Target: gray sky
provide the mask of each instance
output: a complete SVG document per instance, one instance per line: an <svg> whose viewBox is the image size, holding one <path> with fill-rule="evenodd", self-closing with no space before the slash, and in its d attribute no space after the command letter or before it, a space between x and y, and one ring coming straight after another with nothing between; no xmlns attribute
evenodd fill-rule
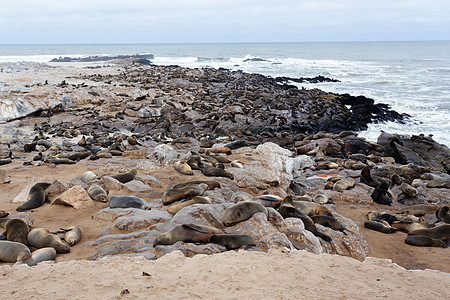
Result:
<svg viewBox="0 0 450 300"><path fill-rule="evenodd" d="M54 0L0 0L0 44L65 43L160 43L183 42L292 42L315 41L381 41L404 40L450 40L450 0L429 0L425 1L403 0L333 0L302 0L292 1L274 0L270 1L262 0L237 1L196 0L192 1L166 0L151 1L139 0L78 0L74 1Z"/></svg>

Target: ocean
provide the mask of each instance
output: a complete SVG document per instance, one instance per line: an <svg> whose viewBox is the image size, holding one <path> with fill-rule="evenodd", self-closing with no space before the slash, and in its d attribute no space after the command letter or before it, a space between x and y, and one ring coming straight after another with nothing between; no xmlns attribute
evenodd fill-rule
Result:
<svg viewBox="0 0 450 300"><path fill-rule="evenodd" d="M376 103L387 103L397 112L410 114L411 118L404 125L397 122L369 125L369 129L359 134L374 142L381 131L403 134L419 134L432 135L435 140L450 147L450 41L424 41L422 42L361 42L305 43L258 43L196 44L126 44L82 45L0 45L0 63L24 61L45 62L57 57L77 57L97 55L117 55L152 54L156 57L151 61L158 65L177 65L187 67L203 67L224 68L262 74L274 77L280 76L295 77L313 77L322 75L341 81L315 84L306 83L294 84L299 87L318 88L329 92L346 93L357 96L362 95L374 99ZM251 60L258 57L263 60Z"/></svg>

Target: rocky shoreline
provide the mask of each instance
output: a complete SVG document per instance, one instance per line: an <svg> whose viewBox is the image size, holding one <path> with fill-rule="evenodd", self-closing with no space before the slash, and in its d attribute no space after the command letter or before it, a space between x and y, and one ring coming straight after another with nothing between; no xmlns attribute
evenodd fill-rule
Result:
<svg viewBox="0 0 450 300"><path fill-rule="evenodd" d="M89 224L97 224L100 232L88 234L77 247L84 247L90 251L82 258L97 259L107 256L143 256L152 260L179 249L186 256L224 252L229 249L223 245L179 240L171 245L155 245L157 237L181 225L192 224L214 229L225 235L246 235L255 242L249 251L268 251L273 248L287 251L304 250L315 253L339 254L363 260L369 255L370 247L365 235L364 222L344 216L340 208L349 205L367 213L375 211L384 212L395 217L402 208L419 204L434 207L435 211L450 204L449 149L422 135L410 137L383 133L375 144L359 137L355 131L364 130L370 122L401 121L408 117L365 97L327 93L317 89L303 90L260 75L220 69L192 69L170 66L165 67L129 63L120 65L70 70L60 76L36 77L23 84L15 77L4 83L1 92L1 127L1 191L8 194L2 208L11 215L2 218L2 226L11 218L23 219L29 226L40 227L39 211L50 212L62 203L66 213L75 215L84 210L92 212L90 218L77 224L55 224L51 230L74 225L89 233ZM309 231L304 219L286 216L280 208L295 204L285 204L288 197L310 197L308 204L318 195L327 200L317 204L326 208L347 231L341 231L316 223L317 231L331 239L326 241ZM164 197L176 184L196 180L217 182L216 186L196 195L209 198L175 211L171 204L164 202ZM271 197L279 200L237 224L225 226L224 213L237 202L235 194L244 191L254 203L257 197ZM110 207L108 203L94 202L88 192L94 184L106 191L109 196L135 196L142 200L147 209ZM47 196L52 203L26 212L13 212L16 207L27 201L29 190L38 182L48 182ZM185 172L175 167L176 163L187 164L198 157L202 164L211 165ZM12 172L23 173L22 184L16 186L20 193L8 193L8 186L15 184L7 175ZM431 227L445 225L434 212L422 216ZM131 180L119 182L113 176L136 169ZM58 66L32 66L38 75L40 68L57 73ZM60 180L58 171L63 169L73 171ZM389 187L383 192L375 192L385 181ZM95 175L89 181L82 175L88 170ZM48 176L36 178L28 176L40 171ZM433 248L438 257L448 249ZM404 223L398 215L390 224ZM390 202L390 206L379 204L381 200Z"/></svg>

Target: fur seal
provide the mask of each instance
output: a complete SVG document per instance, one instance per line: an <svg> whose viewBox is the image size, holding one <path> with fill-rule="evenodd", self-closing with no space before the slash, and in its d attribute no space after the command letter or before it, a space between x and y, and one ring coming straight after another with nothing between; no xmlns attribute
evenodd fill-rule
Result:
<svg viewBox="0 0 450 300"><path fill-rule="evenodd" d="M210 204L214 202L210 197L196 196L191 199L178 203L169 207L167 210L170 214L174 215L183 208L194 204Z"/></svg>
<svg viewBox="0 0 450 300"><path fill-rule="evenodd" d="M343 178L335 183L332 190L341 192L354 186L355 184L355 182L353 178Z"/></svg>
<svg viewBox="0 0 450 300"><path fill-rule="evenodd" d="M202 183L207 184L208 187L207 188L208 190L212 190L216 188L221 188L221 186L219 182L215 180L195 180L193 181L189 181L182 183L177 184L171 187L176 189L179 188L191 185L195 185L202 184Z"/></svg>
<svg viewBox="0 0 450 300"><path fill-rule="evenodd" d="M301 219L304 225L306 230L310 231L312 233L316 236L321 238L327 242L331 242L332 240L330 237L318 231L315 225L313 220L308 216L300 211L290 204L288 203L283 203L283 201L278 210L282 217L286 219L286 218L293 217Z"/></svg>
<svg viewBox="0 0 450 300"><path fill-rule="evenodd" d="M28 241L27 237L29 232L29 227L23 220L19 219L11 219L6 222L5 226L5 230L4 234L6 235L6 239L9 241L18 242L28 246Z"/></svg>
<svg viewBox="0 0 450 300"><path fill-rule="evenodd" d="M444 224L432 228L415 230L408 233L410 235L420 235L427 236L431 238L439 239L444 240L449 240L450 238L450 224Z"/></svg>
<svg viewBox="0 0 450 300"><path fill-rule="evenodd" d="M58 235L51 233L45 228L37 228L30 231L28 235L28 241L31 246L36 248L53 247L57 253L66 253L70 252L70 248L63 242L61 240Z"/></svg>
<svg viewBox="0 0 450 300"><path fill-rule="evenodd" d="M231 155L232 152L230 148L226 147L215 147L213 148L201 148L199 149L199 153L207 153L205 152L214 153L224 153L228 155Z"/></svg>
<svg viewBox="0 0 450 300"><path fill-rule="evenodd" d="M415 235L408 235L406 239L405 238L405 243L410 245L417 246L436 247L440 247L444 248L448 247L448 244L441 240L428 237L429 236Z"/></svg>
<svg viewBox="0 0 450 300"><path fill-rule="evenodd" d="M46 199L46 194L45 190L52 184L43 182L41 183L37 183L30 189L27 202L24 203L17 208L17 211L23 211L36 208L42 206Z"/></svg>
<svg viewBox="0 0 450 300"><path fill-rule="evenodd" d="M430 228L433 226L427 222L422 218L421 219L420 217L419 222L415 222L409 221L411 222L397 221L392 223L390 227L396 228L397 231L409 232L420 229Z"/></svg>
<svg viewBox="0 0 450 300"><path fill-rule="evenodd" d="M233 194L231 198L231 201L235 203L248 200L254 197L250 194L242 191L238 191Z"/></svg>
<svg viewBox="0 0 450 300"><path fill-rule="evenodd" d="M67 229L60 228L65 233L64 235L64 239L70 246L74 246L75 245L81 240L82 236L81 230L78 227L72 226Z"/></svg>
<svg viewBox="0 0 450 300"><path fill-rule="evenodd" d="M167 190L163 195L162 200L163 204L168 204L173 202L179 200L190 197L199 196L201 196L208 188L208 184L204 183L199 183L201 184L190 184L182 186L179 187L175 186L170 189Z"/></svg>
<svg viewBox="0 0 450 300"><path fill-rule="evenodd" d="M103 188L96 184L94 184L90 186L87 191L91 199L95 201L102 202L106 203L108 200L108 196L106 192Z"/></svg>
<svg viewBox="0 0 450 300"><path fill-rule="evenodd" d="M179 241L197 243L208 243L209 237L213 234L222 232L218 229L207 226L201 226L193 224L181 224L183 225L178 225L169 231L164 233L157 236L153 244L154 247L158 245L170 245L175 243Z"/></svg>
<svg viewBox="0 0 450 300"><path fill-rule="evenodd" d="M217 155L213 156L214 159L218 161L218 163L227 164L232 162L227 158L227 157L219 155Z"/></svg>
<svg viewBox="0 0 450 300"><path fill-rule="evenodd" d="M3 218L8 216L9 214L9 213L3 210L0 210L0 218Z"/></svg>
<svg viewBox="0 0 450 300"><path fill-rule="evenodd" d="M193 175L193 171L190 165L186 163L180 162L182 161L176 161L174 165L175 170L176 170L180 173L186 175Z"/></svg>
<svg viewBox="0 0 450 300"><path fill-rule="evenodd" d="M26 264L29 266L34 266L43 261L55 260L56 258L56 254L57 254L55 249L51 247L46 247L37 250L29 254L27 254L18 259L16 264Z"/></svg>
<svg viewBox="0 0 450 300"><path fill-rule="evenodd" d="M237 223L247 220L252 217L255 213L259 212L263 212L268 217L268 212L266 208L261 203L256 202L250 201L245 201L239 202L228 207L225 210L222 221L225 226L230 226Z"/></svg>
<svg viewBox="0 0 450 300"><path fill-rule="evenodd" d="M334 201L325 195L323 194L318 194L314 196L313 201L314 202L318 204L323 205L327 203L334 204Z"/></svg>
<svg viewBox="0 0 450 300"><path fill-rule="evenodd" d="M212 243L221 245L225 247L229 250L237 249L244 245L255 246L256 246L255 242L253 240L250 236L246 235L234 234L212 234L209 238L209 242Z"/></svg>
<svg viewBox="0 0 450 300"><path fill-rule="evenodd" d="M388 181L382 181L374 190L371 196L374 202L385 205L391 205L392 203L392 196L388 191L390 184Z"/></svg>
<svg viewBox="0 0 450 300"><path fill-rule="evenodd" d="M28 247L21 243L9 241L0 241L0 261L3 262L9 262L14 263L20 259L24 256L30 254L30 251Z"/></svg>
<svg viewBox="0 0 450 300"><path fill-rule="evenodd" d="M348 234L343 231L347 229L338 221L338 220L333 217L325 215L314 215L316 216L311 216L311 218L315 224L317 223L326 227L328 227L338 231L340 231L344 234L346 235Z"/></svg>
<svg viewBox="0 0 450 300"><path fill-rule="evenodd" d="M122 183L126 183L130 181L134 180L137 173L137 169L133 169L128 172L124 173L120 173L112 176L111 177L117 180Z"/></svg>
<svg viewBox="0 0 450 300"><path fill-rule="evenodd" d="M408 197L415 197L418 193L417 189L411 186L407 183L402 183L399 187L403 194L407 196Z"/></svg>
<svg viewBox="0 0 450 300"><path fill-rule="evenodd" d="M261 204L266 207L270 207L274 208L278 207L281 202L283 199L280 197L276 195L272 195L268 194L267 195L263 195L252 197L249 201L257 202Z"/></svg>
<svg viewBox="0 0 450 300"><path fill-rule="evenodd" d="M206 166L201 169L202 174L209 177L225 177L230 179L233 180L234 178L233 174L230 173L221 168L212 167L208 166Z"/></svg>
<svg viewBox="0 0 450 300"><path fill-rule="evenodd" d="M371 166L365 166L361 171L360 179L362 183L375 188L381 183L373 177L370 172L372 168Z"/></svg>
<svg viewBox="0 0 450 300"><path fill-rule="evenodd" d="M186 163L190 166L192 170L201 170L205 165L200 155L192 155L187 161Z"/></svg>
<svg viewBox="0 0 450 300"><path fill-rule="evenodd" d="M440 222L441 221L450 224L450 215L449 211L450 207L446 205L442 205L444 206L439 206L436 210L436 216Z"/></svg>
<svg viewBox="0 0 450 300"><path fill-rule="evenodd" d="M364 223L364 227L372 230L377 231L384 233L392 233L396 232L396 229L392 227L385 221L380 222L378 221L370 220L372 221L367 221Z"/></svg>
<svg viewBox="0 0 450 300"><path fill-rule="evenodd" d="M84 173L83 173L81 177L82 181L87 183L88 182L97 178L97 177L93 172L89 171L88 171Z"/></svg>
<svg viewBox="0 0 450 300"><path fill-rule="evenodd" d="M238 160L233 160L233 162L232 160L230 164L231 166L231 167L243 169L244 168L243 163Z"/></svg>
<svg viewBox="0 0 450 300"><path fill-rule="evenodd" d="M326 215L333 216L332 212L325 206L323 205L318 204L314 202L300 201L294 201L292 196L287 196L280 204L281 207L284 204L289 204L301 212L306 215Z"/></svg>
<svg viewBox="0 0 450 300"><path fill-rule="evenodd" d="M141 198L134 196L112 196L109 201L109 207L112 208L136 208L146 210L150 210L151 208L148 203L148 202Z"/></svg>
<svg viewBox="0 0 450 300"><path fill-rule="evenodd" d="M410 206L400 209L397 214L405 214L417 216L419 217L428 214L434 214L436 211L437 205L433 204L418 204Z"/></svg>

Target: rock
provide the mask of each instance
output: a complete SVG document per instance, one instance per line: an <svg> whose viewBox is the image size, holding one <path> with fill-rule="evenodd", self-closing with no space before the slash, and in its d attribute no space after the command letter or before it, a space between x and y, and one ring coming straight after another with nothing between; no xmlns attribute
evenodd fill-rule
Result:
<svg viewBox="0 0 450 300"><path fill-rule="evenodd" d="M128 215L133 214L133 212L134 208L114 208L106 207L98 212L91 216L92 219L97 220L109 221L111 222L115 221L119 217Z"/></svg>
<svg viewBox="0 0 450 300"><path fill-rule="evenodd" d="M55 180L46 190L46 195L49 200L52 201L54 200L65 191L66 191L66 186L57 180Z"/></svg>
<svg viewBox="0 0 450 300"><path fill-rule="evenodd" d="M207 243L209 244L199 244L179 242L179 247L173 247L176 249L180 250L186 258L187 257L192 257L198 254L205 254L209 255L217 253L226 252L227 250L225 247L217 244Z"/></svg>
<svg viewBox="0 0 450 300"><path fill-rule="evenodd" d="M178 159L178 154L176 150L172 147L170 145L162 144L154 148L153 153L155 157L159 162L162 166L168 165Z"/></svg>
<svg viewBox="0 0 450 300"><path fill-rule="evenodd" d="M286 235L296 249L301 250L307 250L313 253L317 254L324 253L320 242L320 239L310 232L305 230L303 222L298 218L286 218L285 223L287 227Z"/></svg>
<svg viewBox="0 0 450 300"><path fill-rule="evenodd" d="M242 234L250 236L255 242L257 247L263 250L268 251L269 249L286 247L290 249L294 249L292 245L284 233L279 232L276 227L271 224L264 213L260 212L254 214L251 218L245 221L239 223L233 226L228 227L224 229L225 233L232 234Z"/></svg>
<svg viewBox="0 0 450 300"><path fill-rule="evenodd" d="M156 187L161 188L162 186L161 182L156 178L153 176L145 174L139 173L138 172L134 180L138 180L152 187Z"/></svg>
<svg viewBox="0 0 450 300"><path fill-rule="evenodd" d="M118 191L123 189L126 186L116 179L109 176L103 176L101 180L106 190L114 190Z"/></svg>
<svg viewBox="0 0 450 300"><path fill-rule="evenodd" d="M29 182L22 190L11 202L12 203L19 203L26 202L28 199L29 192L32 187L37 183L43 182L47 183L51 183L55 180L53 180L42 178L33 177Z"/></svg>
<svg viewBox="0 0 450 300"><path fill-rule="evenodd" d="M52 205L56 204L63 205L71 206L77 209L89 208L95 205L93 201L89 196L86 190L82 186L78 185L73 187L69 189L63 193L52 202Z"/></svg>
<svg viewBox="0 0 450 300"><path fill-rule="evenodd" d="M10 213L7 217L1 218L0 219L0 227L4 227L4 226L8 220L15 219L20 219L24 221L28 226L32 226L34 223L34 219L32 216L30 212L17 212L13 213Z"/></svg>
<svg viewBox="0 0 450 300"><path fill-rule="evenodd" d="M0 170L0 184L10 183L11 181L10 177L8 175L5 170Z"/></svg>
<svg viewBox="0 0 450 300"><path fill-rule="evenodd" d="M153 191L154 190L152 187L148 186L142 182L138 180L133 180L124 184L125 186L130 192L135 193L148 193Z"/></svg>

